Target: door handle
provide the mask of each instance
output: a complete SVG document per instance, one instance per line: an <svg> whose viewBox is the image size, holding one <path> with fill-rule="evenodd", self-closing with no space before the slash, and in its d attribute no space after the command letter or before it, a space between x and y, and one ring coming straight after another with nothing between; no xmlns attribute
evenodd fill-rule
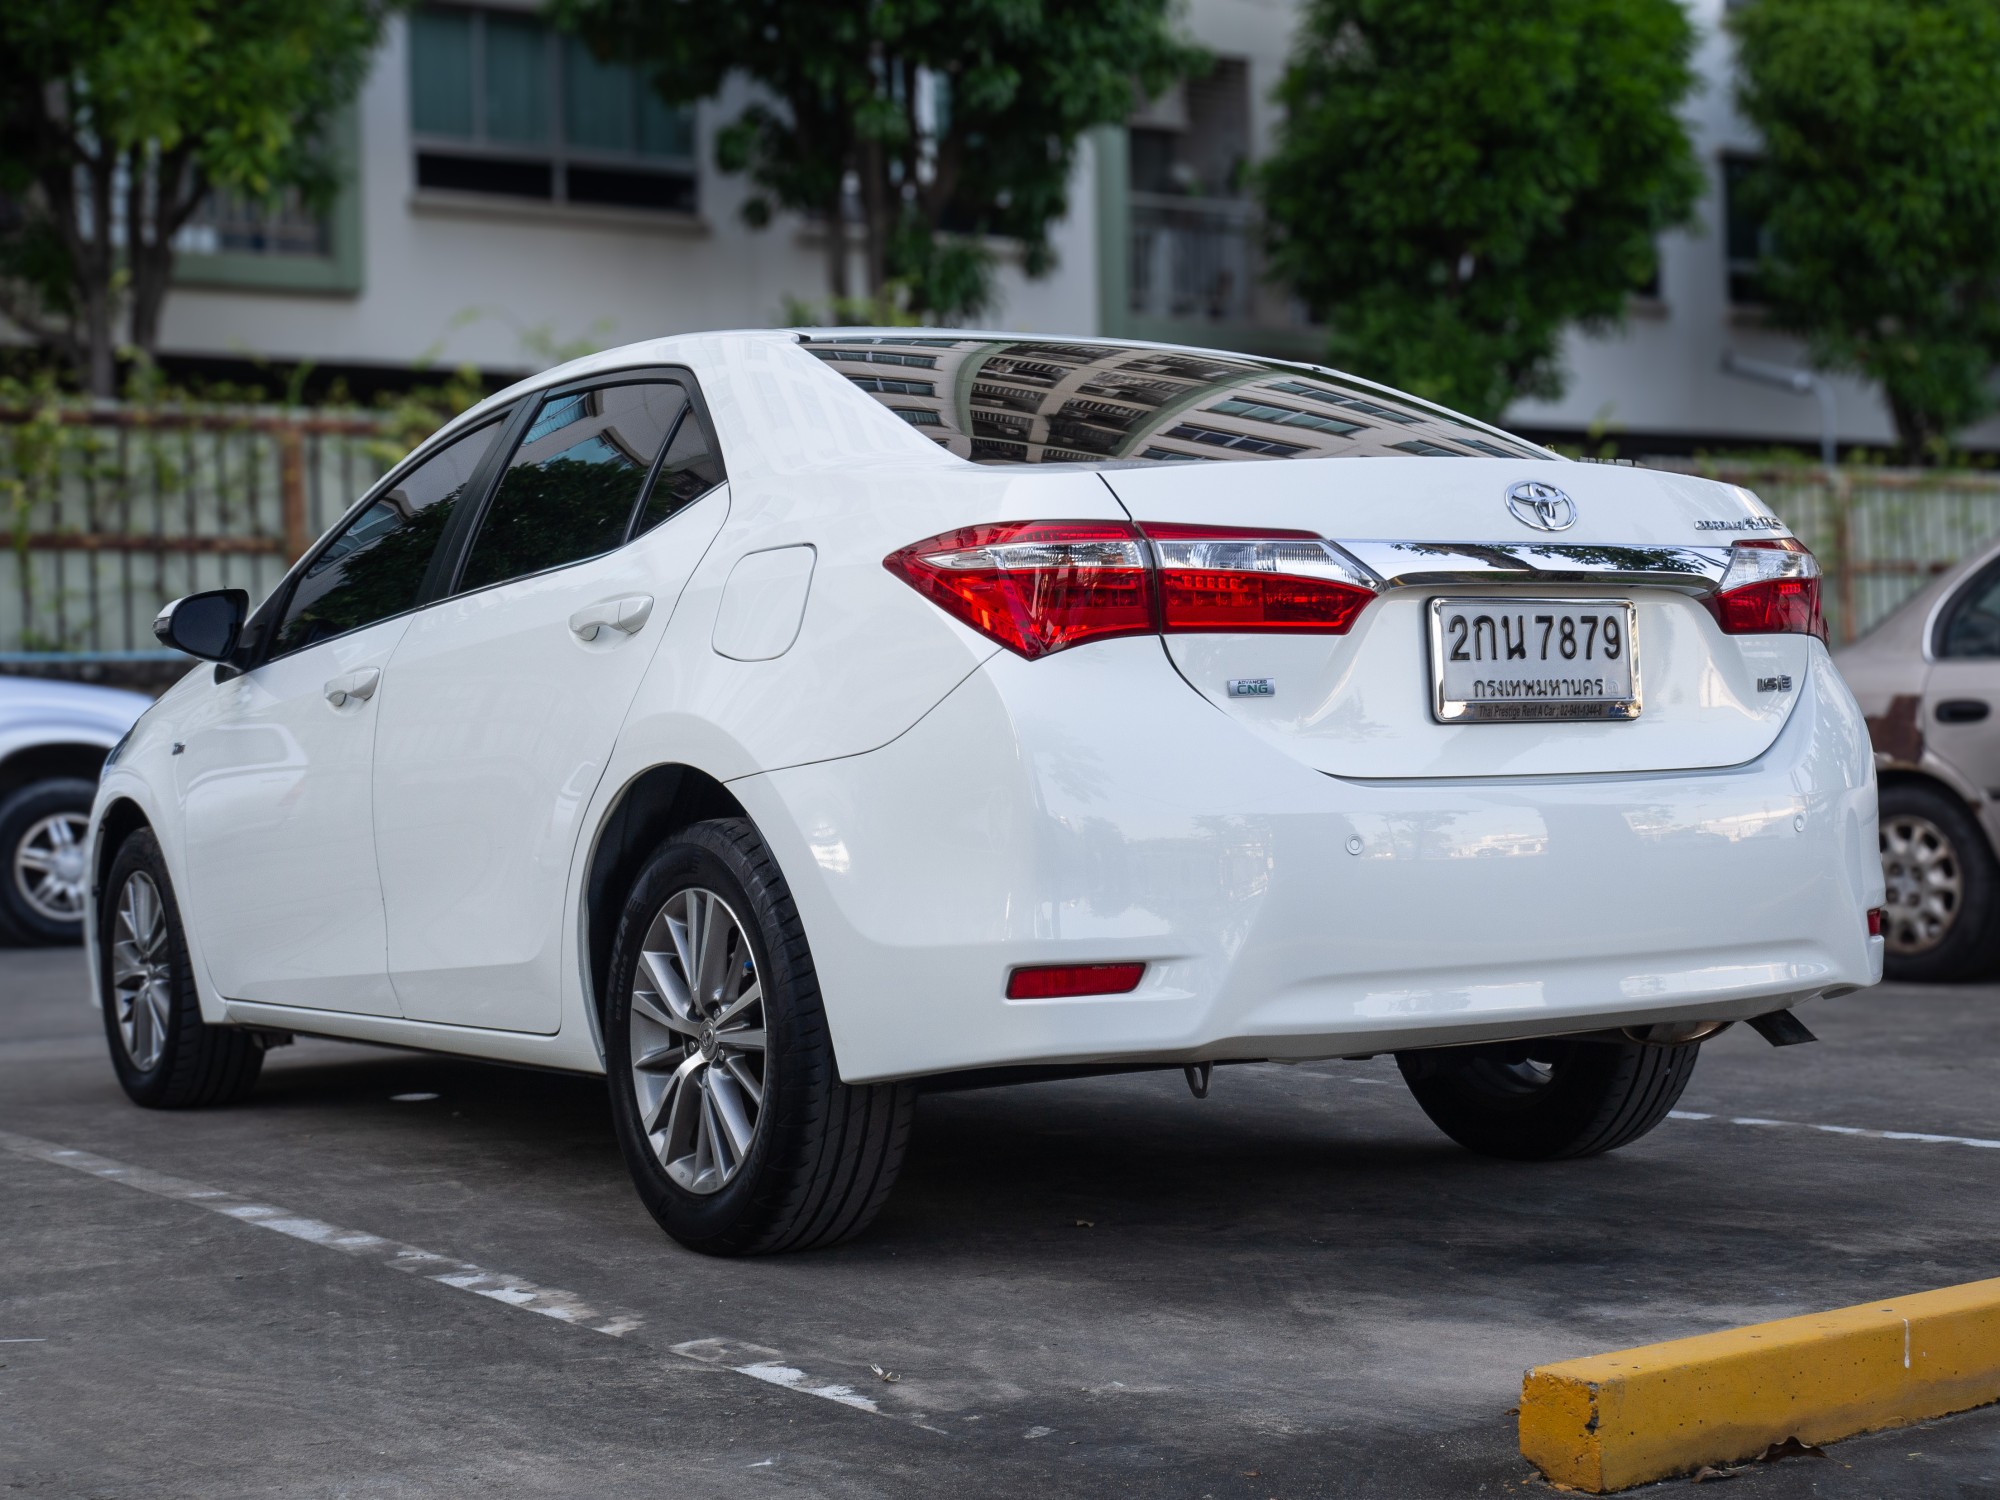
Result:
<svg viewBox="0 0 2000 1500"><path fill-rule="evenodd" d="M598 603L579 610L569 617L569 628L582 641L595 641L606 628L628 635L635 634L647 623L654 601L651 595L637 595Z"/></svg>
<svg viewBox="0 0 2000 1500"><path fill-rule="evenodd" d="M368 701L376 691L381 675L379 669L371 667L334 677L324 684L323 691L329 704L336 708L343 707L350 699L360 702Z"/></svg>
<svg viewBox="0 0 2000 1500"><path fill-rule="evenodd" d="M1953 699L1939 702L1935 709L1935 717L1941 723L1957 724L1984 721L1990 714L1990 705L1983 700Z"/></svg>

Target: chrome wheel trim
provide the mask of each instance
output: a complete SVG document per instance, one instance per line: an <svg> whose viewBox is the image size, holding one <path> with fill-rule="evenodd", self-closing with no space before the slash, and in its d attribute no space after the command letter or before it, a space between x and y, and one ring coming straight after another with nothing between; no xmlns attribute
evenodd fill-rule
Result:
<svg viewBox="0 0 2000 1500"><path fill-rule="evenodd" d="M172 963L163 902L153 879L142 870L130 874L116 902L110 959L115 1017L121 1042L132 1064L143 1073L157 1065L164 1051L172 1000Z"/></svg>
<svg viewBox="0 0 2000 1500"><path fill-rule="evenodd" d="M65 811L48 815L31 824L15 847L11 866L16 889L28 907L45 920L61 923L81 923L86 901L88 813Z"/></svg>
<svg viewBox="0 0 2000 1500"><path fill-rule="evenodd" d="M1905 955L1921 954L1937 947L1951 932L1963 906L1963 867L1951 839L1937 824L1919 815L1901 814L1882 819L1879 836L1885 887L1883 933L1888 951Z"/></svg>
<svg viewBox="0 0 2000 1500"><path fill-rule="evenodd" d="M735 1178L752 1150L761 1118L766 1076L766 1033L761 981L746 928L722 896L694 886L672 894L654 918L643 941L628 1010L631 1080L641 1124L658 1162L677 1185L696 1194L714 1194Z"/></svg>

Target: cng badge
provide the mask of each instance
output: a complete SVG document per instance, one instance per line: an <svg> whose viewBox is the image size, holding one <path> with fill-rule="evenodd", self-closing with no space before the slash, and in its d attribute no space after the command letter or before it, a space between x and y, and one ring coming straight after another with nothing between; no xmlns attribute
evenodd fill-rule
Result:
<svg viewBox="0 0 2000 1500"><path fill-rule="evenodd" d="M1232 679L1227 682L1228 695L1232 697L1267 698L1275 696L1275 684L1272 678L1253 678L1251 679Z"/></svg>

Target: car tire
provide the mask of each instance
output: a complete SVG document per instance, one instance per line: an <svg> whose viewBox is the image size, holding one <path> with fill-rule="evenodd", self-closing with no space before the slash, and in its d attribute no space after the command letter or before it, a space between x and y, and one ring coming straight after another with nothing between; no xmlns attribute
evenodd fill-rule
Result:
<svg viewBox="0 0 2000 1500"><path fill-rule="evenodd" d="M1922 782L1891 782L1879 795L1879 837L1886 890L1883 922L1885 978L1902 981L1947 982L1981 978L1994 968L2000 924L2000 869L1987 838L1960 799L1940 787Z"/></svg>
<svg viewBox="0 0 2000 1500"><path fill-rule="evenodd" d="M89 877L87 828L96 788L91 781L65 778L37 781L20 788L0 803L0 906L0 930L15 941L42 944L72 944L81 941L84 928L84 901Z"/></svg>
<svg viewBox="0 0 2000 1500"><path fill-rule="evenodd" d="M1513 1160L1553 1160L1586 1157L1617 1149L1645 1135L1665 1118L1691 1079L1699 1044L1661 1045L1554 1039L1546 1041L1429 1050L1397 1054L1398 1065L1417 1102L1436 1125L1460 1145L1479 1154Z"/></svg>
<svg viewBox="0 0 2000 1500"><path fill-rule="evenodd" d="M847 1085L840 1080L808 942L784 877L749 821L721 818L693 825L659 849L633 883L617 928L603 1013L615 1133L641 1199L666 1233L692 1250L717 1256L767 1253L828 1247L862 1232L887 1199L903 1160L914 1111L914 1089L907 1084Z"/></svg>
<svg viewBox="0 0 2000 1500"><path fill-rule="evenodd" d="M252 1090L265 1057L260 1040L248 1031L209 1024L202 1018L182 923L166 865L152 831L141 828L127 837L112 861L99 918L100 1001L114 1068L128 1097L148 1108L204 1107L238 1102Z"/></svg>

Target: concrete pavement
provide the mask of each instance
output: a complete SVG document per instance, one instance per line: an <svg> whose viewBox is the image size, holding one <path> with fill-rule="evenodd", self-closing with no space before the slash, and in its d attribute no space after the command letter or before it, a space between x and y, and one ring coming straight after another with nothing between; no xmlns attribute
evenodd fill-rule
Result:
<svg viewBox="0 0 2000 1500"><path fill-rule="evenodd" d="M2000 1261L2000 1149L1962 1142L2000 1139L2000 987L1882 989L1807 1009L1821 1044L1776 1051L1740 1028L1708 1047L1681 1113L1635 1147L1589 1162L1524 1167L1471 1158L1428 1125L1388 1061L1220 1068L1206 1102L1170 1073L927 1097L901 1188L868 1236L834 1252L756 1261L704 1261L662 1237L632 1194L610 1137L603 1082L315 1041L275 1052L249 1105L205 1113L144 1113L117 1091L75 952L0 949L0 1131L180 1180L200 1190L148 1190L18 1150L0 1150L0 1341L0 1387L0 1486L22 1496L826 1495L1455 1496L1543 1489L1516 1451L1511 1409L1524 1365L1996 1274ZM2000 1416L1992 1408L1745 1473L1732 1496L2000 1496ZM499 1279L461 1285L334 1244L313 1224L417 1249ZM613 1335L536 1314L515 1281L633 1321ZM1819 1130L1824 1125L1941 1137L1903 1140Z"/></svg>

